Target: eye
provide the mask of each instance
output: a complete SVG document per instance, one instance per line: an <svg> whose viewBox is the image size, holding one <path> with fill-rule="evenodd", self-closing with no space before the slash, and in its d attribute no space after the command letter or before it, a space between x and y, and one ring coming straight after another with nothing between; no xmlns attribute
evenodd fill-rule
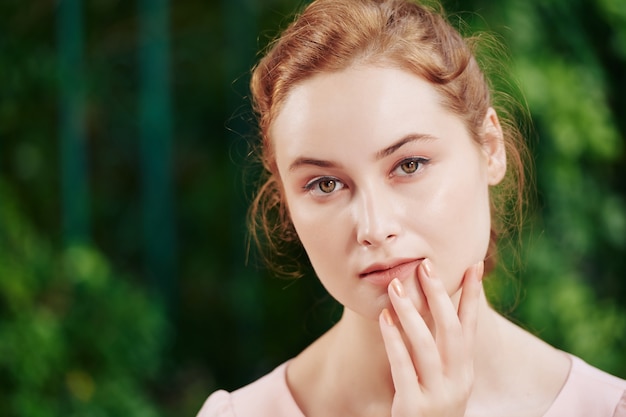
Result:
<svg viewBox="0 0 626 417"><path fill-rule="evenodd" d="M411 175L417 172L422 169L424 164L428 163L428 159L420 157L413 157L402 160L398 163L392 172L392 175L396 175L401 176Z"/></svg>
<svg viewBox="0 0 626 417"><path fill-rule="evenodd" d="M321 196L329 195L340 190L344 188L345 186L341 181L333 177L318 177L308 182L303 188L307 191L314 195Z"/></svg>

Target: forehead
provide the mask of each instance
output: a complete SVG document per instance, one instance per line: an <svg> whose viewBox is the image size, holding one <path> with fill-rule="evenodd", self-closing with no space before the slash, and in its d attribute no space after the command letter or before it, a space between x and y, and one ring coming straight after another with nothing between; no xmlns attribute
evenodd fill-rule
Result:
<svg viewBox="0 0 626 417"><path fill-rule="evenodd" d="M433 86L421 77L407 71L391 66L386 66L371 64L366 64L349 67L340 71L319 73L296 84L287 94L277 115L274 125L278 123L281 115L285 113L285 109L297 108L301 110L310 110L311 106L325 104L336 108L349 104L354 105L357 100L361 106L374 105L380 108L390 107L399 100L405 100L409 95L406 87L410 87L411 93L418 93L419 99L429 101L434 104L440 102L440 97ZM294 113L288 116L293 117Z"/></svg>
<svg viewBox="0 0 626 417"><path fill-rule="evenodd" d="M353 141L363 146L383 138L393 140L410 133L428 134L434 136L450 122L461 123L459 119L442 106L440 95L430 83L407 71L393 67L363 65L336 72L319 74L300 83L289 92L270 129L270 136L277 154L292 151L303 151L331 144L335 141Z"/></svg>

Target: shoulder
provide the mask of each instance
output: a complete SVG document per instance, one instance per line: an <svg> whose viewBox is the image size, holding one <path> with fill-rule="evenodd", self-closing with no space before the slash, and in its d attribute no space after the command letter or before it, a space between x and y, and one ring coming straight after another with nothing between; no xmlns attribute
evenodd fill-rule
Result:
<svg viewBox="0 0 626 417"><path fill-rule="evenodd" d="M223 391L216 391L205 402L197 417L295 417L304 417L295 402L287 385L286 378L286 371L287 363L283 363L271 372L250 384L230 393Z"/></svg>
<svg viewBox="0 0 626 417"><path fill-rule="evenodd" d="M605 372L588 364L578 357L570 355L572 364L569 376L562 389L546 417L570 416L626 417L626 381Z"/></svg>
<svg viewBox="0 0 626 417"><path fill-rule="evenodd" d="M230 417L234 416L230 395L227 391L221 390L211 394L204 404L197 416L198 417Z"/></svg>

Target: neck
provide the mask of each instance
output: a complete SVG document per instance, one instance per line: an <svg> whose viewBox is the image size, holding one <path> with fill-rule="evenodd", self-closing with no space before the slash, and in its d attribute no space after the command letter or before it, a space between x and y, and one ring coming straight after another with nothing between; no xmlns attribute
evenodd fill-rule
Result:
<svg viewBox="0 0 626 417"><path fill-rule="evenodd" d="M337 372L338 375L358 374L352 378L365 384L374 382L375 387L372 394L379 392L381 383L387 385L385 392L393 392L393 388L388 360L380 331L378 322L367 319L347 309L338 324L329 333L329 338L333 348L326 351L334 353L328 357L328 365L346 372ZM510 324L490 307L483 293L480 300L475 341L474 354L475 380L477 391L481 391L480 386L484 381L488 386L493 379L493 374L502 368L503 355L508 351L504 347L509 333L508 328Z"/></svg>
<svg viewBox="0 0 626 417"><path fill-rule="evenodd" d="M307 417L324 416L360 417L388 415L395 391L391 377L389 364L377 321L365 318L347 309L337 324L290 363L287 374L287 380L296 401ZM569 372L570 362L566 356L508 321L491 308L483 293L480 300L474 350L474 384L467 406L466 416L478 415L483 416L542 416L557 396Z"/></svg>
<svg viewBox="0 0 626 417"><path fill-rule="evenodd" d="M308 381L304 390L310 398L324 398L323 403L327 410L332 409L341 410L336 414L345 416L387 415L395 391L392 382L388 359L380 332L378 321L365 318L349 310L345 310L340 321L321 338L291 363L289 373L289 381ZM475 370L475 384L473 393L479 396L483 393L493 392L493 381L499 379L494 373L501 371L499 352L507 352L501 345L505 339L501 334L502 324L507 322L489 307L486 298L482 294L479 309L474 362ZM298 400L298 387L293 386L296 399L307 415L319 415L310 409L304 397ZM340 392L340 397L334 396ZM350 391L344 388L351 387ZM316 364L309 366L303 364Z"/></svg>
<svg viewBox="0 0 626 417"><path fill-rule="evenodd" d="M318 392L310 397L324 398L319 403L324 405L324 412L309 409L310 404L302 403L301 407L307 416L327 415L356 416L383 416L388 414L394 393L389 364L377 321L365 318L349 310L345 310L340 321L310 348L311 352L314 356L320 355L314 360L305 362L317 364L317 369L308 374L308 381L317 381L308 388ZM309 349L302 354L307 355Z"/></svg>

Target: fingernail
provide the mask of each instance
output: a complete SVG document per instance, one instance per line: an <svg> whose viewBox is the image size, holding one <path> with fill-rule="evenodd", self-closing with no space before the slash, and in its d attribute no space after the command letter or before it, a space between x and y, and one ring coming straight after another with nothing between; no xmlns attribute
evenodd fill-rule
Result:
<svg viewBox="0 0 626 417"><path fill-rule="evenodd" d="M393 320L389 311L386 307L382 311L382 316L384 320L388 325L392 326L394 325Z"/></svg>
<svg viewBox="0 0 626 417"><path fill-rule="evenodd" d="M400 297L404 297L405 294L402 283L400 282L398 278L394 278L391 283L392 288L396 294L396 295Z"/></svg>
<svg viewBox="0 0 626 417"><path fill-rule="evenodd" d="M428 278L431 278L432 276L432 265L430 260L428 259L424 259L421 264L423 268L424 275Z"/></svg>
<svg viewBox="0 0 626 417"><path fill-rule="evenodd" d="M483 280L484 268L484 261L480 261L476 266L476 270L475 271L478 276L478 282L480 282Z"/></svg>

